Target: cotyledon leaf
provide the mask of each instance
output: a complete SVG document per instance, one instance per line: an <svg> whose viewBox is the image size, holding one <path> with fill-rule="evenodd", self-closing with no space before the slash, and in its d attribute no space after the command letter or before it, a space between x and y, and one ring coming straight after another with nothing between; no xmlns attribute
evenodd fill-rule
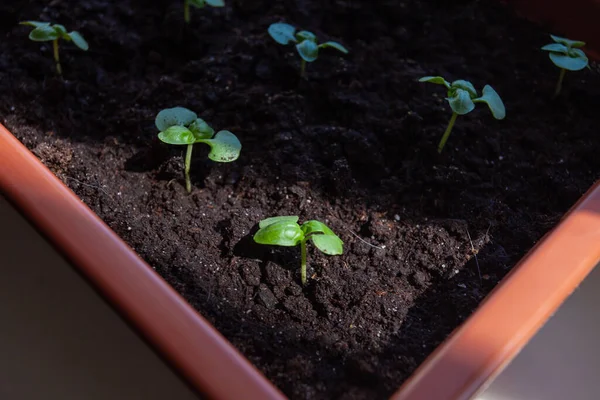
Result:
<svg viewBox="0 0 600 400"><path fill-rule="evenodd" d="M174 125L159 133L158 136L160 140L166 143L174 145L188 145L197 142L192 132L188 129L182 126Z"/></svg>
<svg viewBox="0 0 600 400"><path fill-rule="evenodd" d="M155 124L159 131L164 131L170 127L176 125L182 126L186 126L190 124L197 119L197 115L192 111L183 107L175 107L173 108L165 109L160 111L157 115L155 120Z"/></svg>
<svg viewBox="0 0 600 400"><path fill-rule="evenodd" d="M269 35L278 43L284 45L288 44L290 42L296 42L296 39L294 35L296 28L291 25L284 23L274 23L269 26L268 31Z"/></svg>
<svg viewBox="0 0 600 400"><path fill-rule="evenodd" d="M268 225L258 230L253 238L256 243L269 245L288 246L296 246L304 239L304 235L299 225L295 222L288 220L282 220Z"/></svg>
<svg viewBox="0 0 600 400"><path fill-rule="evenodd" d="M505 118L506 114L505 106L499 95L497 93L491 86L485 85L483 89L483 94L480 98L472 100L477 103L482 102L487 104L494 117L495 118L500 120Z"/></svg>
<svg viewBox="0 0 600 400"><path fill-rule="evenodd" d="M297 50L302 59L303 59L307 62L312 62L316 60L318 56L318 52L319 48L318 48L317 44L309 40L305 40L300 43L296 45Z"/></svg>
<svg viewBox="0 0 600 400"><path fill-rule="evenodd" d="M260 221L259 224L259 228L263 228L274 223L284 221L296 223L298 222L299 218L298 216L277 216L273 217L269 217Z"/></svg>
<svg viewBox="0 0 600 400"><path fill-rule="evenodd" d="M238 138L231 132L224 130L218 132L213 139L204 139L196 140L196 142L208 144L211 148L211 151L208 156L212 160L218 162L230 162L236 160L239 156L242 147Z"/></svg>
<svg viewBox="0 0 600 400"><path fill-rule="evenodd" d="M310 238L318 249L324 253L328 255L339 255L343 253L343 243L341 239L337 236L335 234L331 235L327 234L313 234Z"/></svg>
<svg viewBox="0 0 600 400"><path fill-rule="evenodd" d="M50 26L39 26L30 32L29 39L33 41L52 41L58 39L60 36L59 32Z"/></svg>
<svg viewBox="0 0 600 400"><path fill-rule="evenodd" d="M331 41L329 41L327 42L322 43L317 47L322 48L333 48L345 54L348 54L348 50L342 45L339 43Z"/></svg>
<svg viewBox="0 0 600 400"><path fill-rule="evenodd" d="M459 115L463 115L469 113L476 107L472 100L469 93L465 90L457 88L453 96L445 99L449 102L451 108L455 113Z"/></svg>
<svg viewBox="0 0 600 400"><path fill-rule="evenodd" d="M86 40L82 37L80 33L76 31L71 31L68 35L75 45L81 49L82 50L86 51L90 48Z"/></svg>

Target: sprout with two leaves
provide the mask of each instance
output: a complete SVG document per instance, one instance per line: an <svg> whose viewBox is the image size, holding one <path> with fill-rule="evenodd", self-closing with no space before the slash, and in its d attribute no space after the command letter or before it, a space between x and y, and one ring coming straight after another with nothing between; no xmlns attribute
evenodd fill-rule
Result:
<svg viewBox="0 0 600 400"><path fill-rule="evenodd" d="M29 39L33 41L40 42L53 41L53 52L58 74L62 76L62 68L60 63L59 50L59 45L58 40L62 39L66 41L71 41L82 50L87 51L89 48L88 44L78 31L74 31L68 32L64 26L59 24L52 24L48 22L28 21L24 21L19 24L34 27L34 28L29 35Z"/></svg>
<svg viewBox="0 0 600 400"><path fill-rule="evenodd" d="M458 115L463 115L472 111L475 107L475 103L483 103L487 104L494 118L500 120L505 118L505 107L500 97L494 89L490 85L485 85L483 89L482 96L478 96L477 92L473 85L469 82L464 80L457 80L451 83L439 76L428 76L419 79L419 82L428 82L445 86L447 90L447 100L453 112L452 116L445 132L438 146L438 153L441 153L448 138L451 132Z"/></svg>
<svg viewBox="0 0 600 400"><path fill-rule="evenodd" d="M225 5L224 0L184 0L184 20L186 24L190 24L190 6L197 8L203 8L208 5L214 7L224 7Z"/></svg>
<svg viewBox="0 0 600 400"><path fill-rule="evenodd" d="M155 124L159 131L158 138L165 143L175 145L187 145L187 150L185 160L185 169L186 191L191 192L190 170L192 150L195 143L204 143L210 146L211 150L208 156L211 160L218 162L231 162L236 160L239 156L241 149L241 144L237 137L229 131L223 130L214 135L214 130L203 120L197 117L196 113L185 108L180 107L161 110L156 117Z"/></svg>
<svg viewBox="0 0 600 400"><path fill-rule="evenodd" d="M552 35L550 35L555 43L548 44L542 47L541 49L549 52L549 57L554 64L560 69L560 72L554 95L554 98L558 96L562 88L562 84L566 71L578 71L588 66L588 59L585 54L580 48L584 46L586 42L580 41L572 40Z"/></svg>
<svg viewBox="0 0 600 400"><path fill-rule="evenodd" d="M269 35L279 44L286 45L291 42L295 43L297 51L301 58L301 77L305 77L306 65L307 62L314 62L318 57L319 49L331 47L347 55L348 51L344 46L336 42L330 41L318 44L316 36L312 33L308 31L302 31L296 32L296 28L291 25L284 23L274 23L269 26L268 31Z"/></svg>
<svg viewBox="0 0 600 400"><path fill-rule="evenodd" d="M309 238L317 248L322 252L328 255L339 255L343 253L343 242L331 229L321 222L314 220L307 221L300 225L298 224L299 216L277 216L264 219L259 222L259 229L256 233L253 238L255 242L260 244L293 247L300 245L301 249L301 281L304 286L306 283L307 252L306 243Z"/></svg>

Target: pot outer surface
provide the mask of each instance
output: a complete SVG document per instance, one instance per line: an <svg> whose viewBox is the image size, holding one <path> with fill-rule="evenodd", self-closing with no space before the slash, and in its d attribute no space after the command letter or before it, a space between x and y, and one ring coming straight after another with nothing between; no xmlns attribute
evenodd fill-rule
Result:
<svg viewBox="0 0 600 400"><path fill-rule="evenodd" d="M162 276L291 398L371 399L388 397L444 338L468 316L491 289L599 176L598 116L600 79L596 68L566 75L562 96L550 101L558 71L538 48L549 42L548 30L518 18L500 4L474 1L449 2L267 1L228 1L225 8L192 9L192 25L183 27L181 2L124 0L116 3L104 0L47 2L6 0L0 6L0 120ZM208 162L206 145L195 145L192 166L193 193L189 196L182 187L183 147L168 146L157 140L154 118L159 110L178 105L194 110L217 130L226 129L238 135L243 145L241 158L230 164ZM252 236L261 218L290 214L327 223L345 241L345 255L328 258L309 245L309 285L299 286L299 249L253 245ZM490 83L506 102L507 119L496 122L484 105L459 118L442 156L435 149L450 117L443 87L416 82L424 75L443 75L449 80L470 79L478 90ZM283 20L314 32L322 40L338 40L351 51L346 57L328 48L307 69L308 80L298 79L299 59L293 48L277 45L265 32L270 23ZM28 41L28 28L15 25L25 19L56 21L81 32L91 44L88 53L61 43L65 81L55 78L50 46Z"/></svg>

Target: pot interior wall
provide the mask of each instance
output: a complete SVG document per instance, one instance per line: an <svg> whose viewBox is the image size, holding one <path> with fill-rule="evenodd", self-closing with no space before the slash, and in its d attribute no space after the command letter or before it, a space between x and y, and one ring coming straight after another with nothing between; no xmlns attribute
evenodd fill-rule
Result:
<svg viewBox="0 0 600 400"><path fill-rule="evenodd" d="M476 399L481 400L553 400L576 399L597 399L600 392L600 347L597 342L600 335L600 314L597 310L597 306L600 302L600 268L599 264L545 325L510 364L506 367Z"/></svg>
<svg viewBox="0 0 600 400"><path fill-rule="evenodd" d="M187 385L103 300L92 288L29 224L13 207L0 197L0 299L0 317L2 321L0 332L1 375L0 398L17 400L36 399L104 399L168 399L190 400L200 398Z"/></svg>

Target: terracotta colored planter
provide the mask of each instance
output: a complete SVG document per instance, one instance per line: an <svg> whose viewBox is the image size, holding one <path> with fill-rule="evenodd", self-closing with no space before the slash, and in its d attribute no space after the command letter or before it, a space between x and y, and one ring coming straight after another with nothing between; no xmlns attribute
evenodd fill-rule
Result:
<svg viewBox="0 0 600 400"><path fill-rule="evenodd" d="M0 192L18 208L29 220L105 297L168 360L201 392L217 399L280 399L285 398L207 322L196 312L102 222L31 153L0 125L0 157L3 161L0 173ZM543 238L486 299L476 312L435 351L392 398L396 400L437 399L467 399L473 396L511 361L582 281L600 260L600 185L596 185L574 206L557 227Z"/></svg>
<svg viewBox="0 0 600 400"><path fill-rule="evenodd" d="M106 299L167 360L199 391L214 399L284 399L283 395L275 388L201 316L194 310L32 154L0 124L0 194L10 201ZM495 289L468 320L453 333L419 368L407 382L391 397L395 400L442 400L469 399L481 392L523 349L600 261L600 185L596 185L567 213L559 225L546 235ZM600 1L574 0L567 8L557 6L557 2L507 0L530 19L553 24L558 31L571 37L587 41L592 52L600 49L600 27L595 24L600 7Z"/></svg>
<svg viewBox="0 0 600 400"><path fill-rule="evenodd" d="M0 194L10 201L51 244L84 276L89 280L114 308L140 332L156 350L166 358L198 391L215 399L284 399L283 395L276 389L224 338L143 261L74 194L10 133L0 124Z"/></svg>
<svg viewBox="0 0 600 400"><path fill-rule="evenodd" d="M600 261L600 184L596 184L565 216L559 225L541 240L487 297L474 314L447 339L420 367L392 398L395 400L440 399L470 399L508 364L540 329Z"/></svg>

